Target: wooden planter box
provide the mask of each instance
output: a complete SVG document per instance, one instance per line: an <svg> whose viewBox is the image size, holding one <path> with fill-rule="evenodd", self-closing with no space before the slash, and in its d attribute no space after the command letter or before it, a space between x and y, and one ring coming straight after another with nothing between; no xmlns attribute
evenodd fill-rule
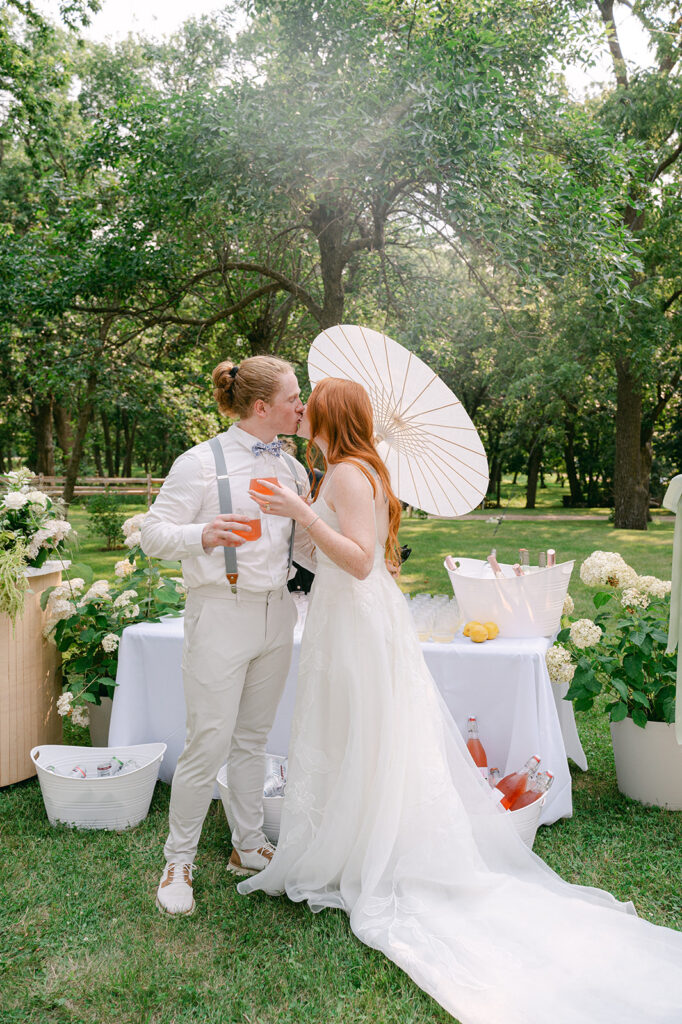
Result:
<svg viewBox="0 0 682 1024"><path fill-rule="evenodd" d="M34 776L37 772L29 753L36 745L60 743L62 739L62 719L57 713L56 701L61 692L59 654L55 646L42 637L46 614L40 608L40 597L44 590L61 582L61 562L46 562L41 568L28 570L30 590L26 597L24 612L13 628L8 615L0 615L0 788Z"/></svg>

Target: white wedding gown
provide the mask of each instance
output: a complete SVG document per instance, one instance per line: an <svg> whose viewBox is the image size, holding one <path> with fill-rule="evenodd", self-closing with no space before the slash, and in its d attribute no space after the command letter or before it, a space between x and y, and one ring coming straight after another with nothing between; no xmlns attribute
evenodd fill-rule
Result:
<svg viewBox="0 0 682 1024"><path fill-rule="evenodd" d="M524 845L471 762L465 745L425 665L405 599L384 565L384 544L378 540L372 573L362 582L344 572L318 551L318 566L303 640L279 846L267 869L238 885L241 894L258 890L308 903L313 912L331 906L347 911L354 935L389 958L463 1024L682 1024L682 933L639 920L631 904L622 904L601 890L567 884ZM314 510L338 531L336 514L319 497Z"/></svg>

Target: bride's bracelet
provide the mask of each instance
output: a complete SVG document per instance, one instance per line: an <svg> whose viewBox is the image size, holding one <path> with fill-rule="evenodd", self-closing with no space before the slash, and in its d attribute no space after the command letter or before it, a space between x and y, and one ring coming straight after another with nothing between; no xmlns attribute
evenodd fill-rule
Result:
<svg viewBox="0 0 682 1024"><path fill-rule="evenodd" d="M306 526L301 527L305 530L306 531L307 531L320 519L320 515L316 515L314 519Z"/></svg>

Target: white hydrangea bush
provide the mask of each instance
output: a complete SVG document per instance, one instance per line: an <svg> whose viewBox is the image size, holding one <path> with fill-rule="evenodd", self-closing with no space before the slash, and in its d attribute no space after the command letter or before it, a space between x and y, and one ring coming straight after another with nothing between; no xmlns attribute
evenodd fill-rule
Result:
<svg viewBox="0 0 682 1024"><path fill-rule="evenodd" d="M615 723L629 716L637 726L645 727L647 721L670 722L674 721L676 668L676 656L666 653L671 583L651 575L639 575L617 552L595 551L581 564L580 573L581 582L598 589L593 598L595 619L584 617L571 621L574 608L571 601L564 604L562 628L553 647L547 652L546 659L550 679L557 684L570 684L565 699L572 700L576 710L590 710L597 698L603 695L609 699L600 704Z"/></svg>
<svg viewBox="0 0 682 1024"><path fill-rule="evenodd" d="M116 561L111 580L75 577L46 592L43 601L45 612L45 634L61 650L65 688L58 705L59 713L77 724L88 724L87 706L113 695L121 637L126 626L141 620L157 620L162 616L182 613L186 593L181 577L163 576L158 561L145 557L139 548L140 530L145 513L139 513L126 520L121 528L130 551L127 558Z"/></svg>

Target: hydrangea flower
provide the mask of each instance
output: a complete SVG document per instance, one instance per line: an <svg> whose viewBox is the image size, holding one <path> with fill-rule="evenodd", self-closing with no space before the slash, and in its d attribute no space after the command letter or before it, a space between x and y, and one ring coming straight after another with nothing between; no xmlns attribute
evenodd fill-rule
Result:
<svg viewBox="0 0 682 1024"><path fill-rule="evenodd" d="M134 572L136 568L136 561L131 562L127 559L119 560L115 565L115 575L119 578L125 578Z"/></svg>
<svg viewBox="0 0 682 1024"><path fill-rule="evenodd" d="M85 727L89 726L89 713L88 709L81 706L76 706L72 708L71 715L71 719L74 724Z"/></svg>
<svg viewBox="0 0 682 1024"><path fill-rule="evenodd" d="M574 602L571 596L567 593L563 604L562 611L562 615L570 616L574 610Z"/></svg>
<svg viewBox="0 0 682 1024"><path fill-rule="evenodd" d="M612 552L594 551L582 564L580 570L580 577L583 583L589 586L602 586L606 585L616 588L631 587L636 586L637 574L624 560L620 554Z"/></svg>
<svg viewBox="0 0 682 1024"><path fill-rule="evenodd" d="M57 700L57 711L60 716L68 716L71 712L73 697L73 693L70 691L66 691L60 695Z"/></svg>
<svg viewBox="0 0 682 1024"><path fill-rule="evenodd" d="M572 662L570 651L558 643L549 648L545 655L546 662L550 679L554 683L558 685L571 682L575 672L575 666Z"/></svg>
<svg viewBox="0 0 682 1024"><path fill-rule="evenodd" d="M127 519L126 519L122 525L122 530L125 537L129 537L132 534L139 533L143 521L147 514L148 513L139 513Z"/></svg>
<svg viewBox="0 0 682 1024"><path fill-rule="evenodd" d="M123 608L131 603L132 599L138 597L137 591L133 590L127 590L123 592L114 600L113 605L116 608Z"/></svg>
<svg viewBox="0 0 682 1024"><path fill-rule="evenodd" d="M24 507L27 504L28 500L26 495L17 491L13 491L4 495L3 502L5 508L12 510L17 510Z"/></svg>
<svg viewBox="0 0 682 1024"><path fill-rule="evenodd" d="M671 592L671 581L663 581L655 576L639 576L637 582L637 589L651 595L652 597L661 598Z"/></svg>
<svg viewBox="0 0 682 1024"><path fill-rule="evenodd" d="M601 638L603 632L601 628L588 618L584 618L575 621L570 628L570 638L576 647L583 649L597 644Z"/></svg>
<svg viewBox="0 0 682 1024"><path fill-rule="evenodd" d="M141 544L141 532L138 530L127 535L124 542L127 547L132 548Z"/></svg>
<svg viewBox="0 0 682 1024"><path fill-rule="evenodd" d="M38 490L31 490L26 493L27 501L32 504L38 505L43 508L47 508L49 500L47 495L43 492Z"/></svg>
<svg viewBox="0 0 682 1024"><path fill-rule="evenodd" d="M92 600L99 599L106 599L110 597L109 590L109 581L102 579L93 582L84 596L81 602L81 605L85 604Z"/></svg>
<svg viewBox="0 0 682 1024"><path fill-rule="evenodd" d="M108 633L103 638L101 642L102 648L108 653L112 653L117 650L120 639L118 635L113 633Z"/></svg>
<svg viewBox="0 0 682 1024"><path fill-rule="evenodd" d="M634 608L640 608L644 609L648 607L650 598L636 587L629 587L623 591L621 599L621 605L625 608L633 609Z"/></svg>

